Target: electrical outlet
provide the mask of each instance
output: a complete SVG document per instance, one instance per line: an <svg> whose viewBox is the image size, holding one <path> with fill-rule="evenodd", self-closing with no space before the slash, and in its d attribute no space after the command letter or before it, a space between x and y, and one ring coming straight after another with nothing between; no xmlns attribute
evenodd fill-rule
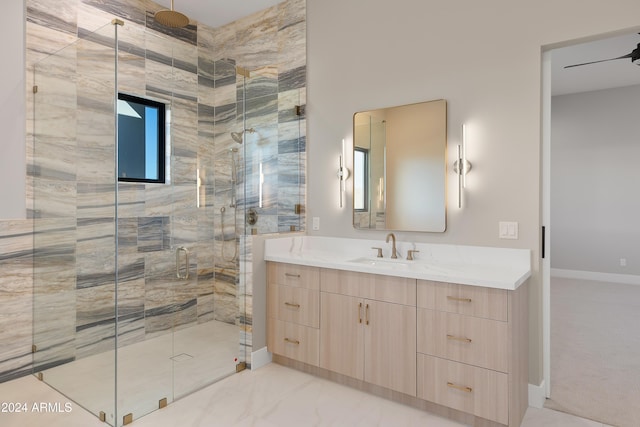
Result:
<svg viewBox="0 0 640 427"><path fill-rule="evenodd" d="M626 258L620 258L620 265L621 267L625 267L627 266L627 262Z"/></svg>
<svg viewBox="0 0 640 427"><path fill-rule="evenodd" d="M313 217L312 220L312 230L316 231L320 230L320 218L318 217Z"/></svg>

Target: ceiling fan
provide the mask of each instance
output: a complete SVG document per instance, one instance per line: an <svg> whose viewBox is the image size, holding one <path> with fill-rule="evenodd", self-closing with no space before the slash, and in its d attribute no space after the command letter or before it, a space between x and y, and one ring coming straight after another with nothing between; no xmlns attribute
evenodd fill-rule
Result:
<svg viewBox="0 0 640 427"><path fill-rule="evenodd" d="M635 65L640 65L640 42L633 51L628 54L619 57L606 59L583 63L565 66L564 69L568 68L597 63L615 60L622 59L630 58L632 63L637 64Z"/></svg>

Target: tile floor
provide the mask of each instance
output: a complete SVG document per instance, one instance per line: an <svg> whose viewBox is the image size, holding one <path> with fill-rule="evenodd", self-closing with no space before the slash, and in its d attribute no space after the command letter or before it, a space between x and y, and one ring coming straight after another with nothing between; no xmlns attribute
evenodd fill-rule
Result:
<svg viewBox="0 0 640 427"><path fill-rule="evenodd" d="M233 375L174 402L165 408L134 420L132 427L169 427L262 426L266 427L309 426L407 426L456 427L462 425L425 412L396 403L282 366L273 363L254 371L246 371ZM0 427L105 427L97 418L33 377L29 376L0 384L0 402L27 402L27 411L23 413L12 413L0 412ZM528 408L522 427L603 427L603 424L547 409ZM46 403L59 404L60 412L39 412L33 410L33 404ZM64 412L67 402L71 407L69 412Z"/></svg>
<svg viewBox="0 0 640 427"><path fill-rule="evenodd" d="M210 321L120 348L118 354L118 412L124 415L130 413L141 415L157 410L159 399L166 398L168 403L234 373L240 349L239 340L240 331L237 326L217 321ZM115 356L113 350L94 355L43 371L45 382L81 407L96 415L102 411L107 415L113 412L113 406L115 390L114 371ZM0 427L5 425L0 420Z"/></svg>

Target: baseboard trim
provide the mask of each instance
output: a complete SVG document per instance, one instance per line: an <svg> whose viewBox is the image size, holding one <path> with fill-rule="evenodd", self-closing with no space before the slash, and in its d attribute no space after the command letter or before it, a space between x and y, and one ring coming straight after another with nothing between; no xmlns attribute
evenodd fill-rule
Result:
<svg viewBox="0 0 640 427"><path fill-rule="evenodd" d="M528 403L530 407L539 408L539 409L543 408L546 397L545 384L544 379L540 385L528 384Z"/></svg>
<svg viewBox="0 0 640 427"><path fill-rule="evenodd" d="M260 349L251 353L251 370L255 370L267 365L272 362L272 354L268 351L266 346Z"/></svg>
<svg viewBox="0 0 640 427"><path fill-rule="evenodd" d="M597 281L636 285L640 285L640 276L636 275L632 275L612 273L608 273L585 271L551 268L551 277L570 278Z"/></svg>

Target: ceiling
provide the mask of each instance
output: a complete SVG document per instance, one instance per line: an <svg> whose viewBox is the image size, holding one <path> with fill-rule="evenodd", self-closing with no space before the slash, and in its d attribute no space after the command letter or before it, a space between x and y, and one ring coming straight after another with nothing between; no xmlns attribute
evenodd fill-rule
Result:
<svg viewBox="0 0 640 427"><path fill-rule="evenodd" d="M621 87L640 84L640 66L633 64L629 58L604 62L565 69L564 66L619 57L631 53L640 43L640 34L635 33L578 44L551 50L551 87L552 95L558 95L598 90L617 87Z"/></svg>
<svg viewBox="0 0 640 427"><path fill-rule="evenodd" d="M622 59L564 69L566 65L581 63L619 57L628 54L640 44L640 34L634 33L559 48L551 51L552 83L552 95L557 95L582 92L640 84L640 67L633 64L630 59ZM174 0L174 9L195 20L215 28L282 2L282 0ZM170 9L172 0L155 0L159 4Z"/></svg>
<svg viewBox="0 0 640 427"><path fill-rule="evenodd" d="M282 2L284 0L174 0L173 9L186 15L191 19L215 28L256 12L262 10L266 9ZM155 0L155 2L169 9L171 8L171 0Z"/></svg>

